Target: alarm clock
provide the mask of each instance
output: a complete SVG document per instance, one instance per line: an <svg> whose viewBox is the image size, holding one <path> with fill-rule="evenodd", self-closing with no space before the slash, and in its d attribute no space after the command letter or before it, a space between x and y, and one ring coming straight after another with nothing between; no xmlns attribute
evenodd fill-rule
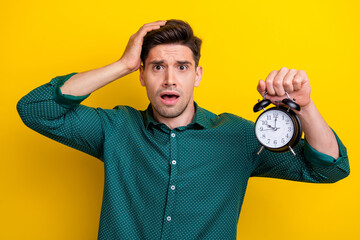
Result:
<svg viewBox="0 0 360 240"><path fill-rule="evenodd" d="M253 111L256 112L264 110L258 117L255 123L254 129L255 131L255 136L262 146L257 154L259 155L264 148L270 151L279 153L286 152L290 150L295 157L296 154L293 149L300 141L302 134L302 129L300 120L296 114L292 109L300 111L300 106L295 101L295 99L291 99L288 93L286 93L287 97L281 101L276 101L273 107L265 110L266 107L271 104L270 100L265 98L267 93L265 93L262 101L259 100L257 104L253 107ZM285 106L279 106L281 102Z"/></svg>

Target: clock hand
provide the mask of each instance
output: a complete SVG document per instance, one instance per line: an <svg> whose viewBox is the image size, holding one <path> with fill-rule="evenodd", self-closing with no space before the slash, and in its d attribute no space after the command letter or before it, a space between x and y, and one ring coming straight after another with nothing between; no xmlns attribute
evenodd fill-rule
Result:
<svg viewBox="0 0 360 240"><path fill-rule="evenodd" d="M274 130L277 129L268 124L267 126Z"/></svg>
<svg viewBox="0 0 360 240"><path fill-rule="evenodd" d="M280 127L273 127L270 125L266 125L269 127L273 130L276 131L279 129L280 129ZM266 129L269 130L271 129ZM276 124L274 125L276 126ZM276 123L276 122L275 121L275 123Z"/></svg>

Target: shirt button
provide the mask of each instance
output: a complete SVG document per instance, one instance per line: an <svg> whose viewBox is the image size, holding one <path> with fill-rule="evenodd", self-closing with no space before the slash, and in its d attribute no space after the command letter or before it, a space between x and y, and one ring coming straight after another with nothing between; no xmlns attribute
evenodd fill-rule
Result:
<svg viewBox="0 0 360 240"><path fill-rule="evenodd" d="M176 161L174 160L172 160L172 164L175 165L176 163Z"/></svg>
<svg viewBox="0 0 360 240"><path fill-rule="evenodd" d="M177 135L175 133L171 133L171 137L175 138L174 137Z"/></svg>
<svg viewBox="0 0 360 240"><path fill-rule="evenodd" d="M171 188L173 190L175 190L175 185L172 185Z"/></svg>
<svg viewBox="0 0 360 240"><path fill-rule="evenodd" d="M167 221L171 221L171 217L169 215L167 218Z"/></svg>

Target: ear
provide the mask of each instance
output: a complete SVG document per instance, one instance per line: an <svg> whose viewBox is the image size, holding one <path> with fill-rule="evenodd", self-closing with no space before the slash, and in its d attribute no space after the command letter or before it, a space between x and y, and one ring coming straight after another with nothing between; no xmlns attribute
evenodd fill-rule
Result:
<svg viewBox="0 0 360 240"><path fill-rule="evenodd" d="M194 87L198 87L200 84L200 82L202 78L202 67L200 66L199 65L196 69L196 75L194 85Z"/></svg>
<svg viewBox="0 0 360 240"><path fill-rule="evenodd" d="M140 82L143 87L145 87L145 83L143 75L144 75L144 67L142 64L139 69L140 73L139 77L140 75Z"/></svg>

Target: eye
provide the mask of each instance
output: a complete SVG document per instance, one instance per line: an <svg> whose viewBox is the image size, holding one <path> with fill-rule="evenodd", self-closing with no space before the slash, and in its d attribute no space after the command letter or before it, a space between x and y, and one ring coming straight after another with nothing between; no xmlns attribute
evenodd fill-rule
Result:
<svg viewBox="0 0 360 240"><path fill-rule="evenodd" d="M153 68L154 70L159 71L163 69L163 66L159 65L155 65Z"/></svg>
<svg viewBox="0 0 360 240"><path fill-rule="evenodd" d="M187 69L187 66L185 65L181 65L177 68L179 68L179 70L183 71Z"/></svg>

